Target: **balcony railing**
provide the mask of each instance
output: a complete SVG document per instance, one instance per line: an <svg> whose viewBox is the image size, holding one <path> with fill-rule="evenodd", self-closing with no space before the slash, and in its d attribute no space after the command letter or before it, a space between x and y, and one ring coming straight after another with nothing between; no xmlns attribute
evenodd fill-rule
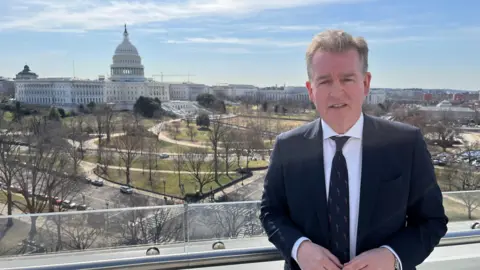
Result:
<svg viewBox="0 0 480 270"><path fill-rule="evenodd" d="M0 265L11 267L10 269L180 269L273 261L282 259L280 255L268 241L258 218L260 201L246 202L161 206L85 211L73 211L27 215L0 216L0 230L9 220L13 221L13 226L0 232ZM447 246L480 243L480 230L472 230L473 218L479 218L480 191L476 192L464 192L444 193L444 204L450 220L448 235L441 241L440 246ZM146 256L146 252L149 247L156 247L160 254L153 256ZM156 250L150 250L149 254L156 254Z"/></svg>
<svg viewBox="0 0 480 270"><path fill-rule="evenodd" d="M146 256L107 260L94 261L75 263L66 263L37 266L14 268L6 268L11 269L39 270L48 269L76 270L79 269L134 269L138 270L163 269L183 269L222 266L238 264L244 264L277 261L283 259L278 251L272 247L262 247L260 248L253 248L203 252L199 252L188 254L182 254L159 256ZM476 231L469 231L448 233L440 242L439 247L446 246L480 243L480 230Z"/></svg>

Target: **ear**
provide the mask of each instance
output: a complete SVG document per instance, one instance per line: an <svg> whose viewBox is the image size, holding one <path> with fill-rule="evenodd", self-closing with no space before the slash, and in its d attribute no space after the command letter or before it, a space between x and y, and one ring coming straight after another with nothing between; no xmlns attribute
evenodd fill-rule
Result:
<svg viewBox="0 0 480 270"><path fill-rule="evenodd" d="M366 72L366 74L365 74L363 83L364 85L364 95L367 96L368 96L370 88L371 79L372 77L370 72Z"/></svg>
<svg viewBox="0 0 480 270"><path fill-rule="evenodd" d="M308 96L309 94L310 101L314 102L313 93L313 91L312 86L310 81L306 81L306 87L308 91Z"/></svg>

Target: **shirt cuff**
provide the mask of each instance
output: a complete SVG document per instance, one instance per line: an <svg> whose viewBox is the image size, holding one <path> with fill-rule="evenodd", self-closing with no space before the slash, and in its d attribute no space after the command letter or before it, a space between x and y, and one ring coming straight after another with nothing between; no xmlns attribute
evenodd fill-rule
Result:
<svg viewBox="0 0 480 270"><path fill-rule="evenodd" d="M402 270L403 269L401 260L400 259L396 252L389 246L385 245L380 247L386 248L391 251L396 258L399 262L400 268L399 270Z"/></svg>
<svg viewBox="0 0 480 270"><path fill-rule="evenodd" d="M300 237L295 243L292 249L291 256L294 260L298 263L297 257L298 249L299 248L301 243L305 241L309 241L309 239L305 237Z"/></svg>

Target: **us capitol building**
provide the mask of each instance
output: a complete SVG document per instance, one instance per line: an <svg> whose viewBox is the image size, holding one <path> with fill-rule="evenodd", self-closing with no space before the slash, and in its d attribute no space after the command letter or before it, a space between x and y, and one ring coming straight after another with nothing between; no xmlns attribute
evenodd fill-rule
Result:
<svg viewBox="0 0 480 270"><path fill-rule="evenodd" d="M89 102L114 104L115 110L131 110L137 99L141 96L156 98L163 102L170 101L169 88L181 89L190 94L189 100L195 100L196 95L207 91L206 85L186 84L171 85L168 83L159 82L152 79L146 79L144 75L144 67L140 56L136 48L129 40L129 34L125 25L122 43L117 46L110 69L111 77L106 79L102 76L95 80L90 80L71 78L39 78L26 64L23 71L17 74L15 80L15 97L17 101L29 104L52 105L68 109L75 109L81 104L88 104Z"/></svg>
<svg viewBox="0 0 480 270"><path fill-rule="evenodd" d="M152 79L145 78L144 69L141 58L136 47L129 41L129 34L125 25L122 43L117 46L113 58L113 62L110 66L110 77L100 76L94 80L89 80L74 78L41 78L35 73L31 71L29 66L25 65L23 70L17 74L14 80L15 90L15 100L24 103L59 107L69 110L77 110L80 104L86 105L92 102L99 104L111 104L115 110L132 110L137 99L141 96L159 99L162 103L162 107L177 114L196 113L199 108L195 101L198 95L204 93L227 96L233 99L244 98L259 101L273 101L288 100L302 102L308 102L308 94L304 86L297 87L293 86L280 89L265 89L260 91L258 87L252 85L232 84L223 84L210 87L204 84L186 83L173 83L159 82Z"/></svg>

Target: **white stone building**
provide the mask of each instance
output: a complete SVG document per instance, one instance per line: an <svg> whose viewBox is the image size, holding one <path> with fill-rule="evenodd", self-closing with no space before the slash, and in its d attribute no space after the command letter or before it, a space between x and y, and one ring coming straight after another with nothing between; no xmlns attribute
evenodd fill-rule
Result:
<svg viewBox="0 0 480 270"><path fill-rule="evenodd" d="M131 110L137 99L141 96L156 98L162 101L167 101L170 99L169 94L169 84L148 79L144 77L144 70L139 53L135 46L130 42L128 32L125 25L123 42L118 45L112 58L113 62L110 67L111 73L111 77L106 80L102 75L96 80L82 80L74 78L38 78L37 74L31 72L28 66L25 66L23 71L17 74L15 81L15 96L18 101L31 104L52 105L69 109L75 109L81 104L86 105L91 102L100 103L114 103L114 109L121 110Z"/></svg>
<svg viewBox="0 0 480 270"><path fill-rule="evenodd" d="M365 100L366 103L369 104L375 104L384 103L385 101L387 96L386 91L385 89L370 89L369 93Z"/></svg>
<svg viewBox="0 0 480 270"><path fill-rule="evenodd" d="M235 99L251 95L255 95L256 91L257 93L259 88L253 85L235 84L218 84L220 85L215 85L210 87L209 92L210 93L216 96L223 97L227 97L231 99Z"/></svg>
<svg viewBox="0 0 480 270"><path fill-rule="evenodd" d="M420 106L418 111L424 115L427 119L438 120L448 119L451 120L467 120L474 119L477 113L472 109L467 107L463 107L453 106L450 101L445 100L434 106Z"/></svg>
<svg viewBox="0 0 480 270"><path fill-rule="evenodd" d="M250 100L254 102L261 102L265 101L270 102L290 102L305 103L309 102L308 91L305 86L288 86L280 88L272 89L262 89L257 91L247 92L245 96Z"/></svg>
<svg viewBox="0 0 480 270"><path fill-rule="evenodd" d="M207 86L203 84L183 83L171 83L169 86L169 93L170 99L174 100L191 101L195 101L198 95L209 92L208 91L208 86Z"/></svg>

